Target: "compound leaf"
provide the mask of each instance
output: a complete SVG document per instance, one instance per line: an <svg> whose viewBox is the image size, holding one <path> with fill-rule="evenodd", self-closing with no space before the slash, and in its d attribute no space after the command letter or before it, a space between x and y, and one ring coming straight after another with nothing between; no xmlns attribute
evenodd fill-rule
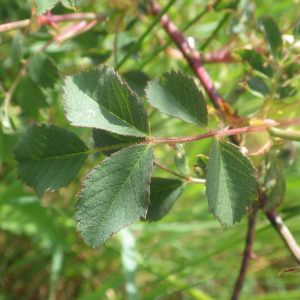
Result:
<svg viewBox="0 0 300 300"><path fill-rule="evenodd" d="M219 218L220 222L228 228L241 220L242 216L246 214L246 207L250 207L251 201L257 199L257 190L259 187L259 183L256 175L256 171L249 159L240 152L239 148L230 143L219 140L215 140L209 159L206 183L206 194L210 208L213 212L214 216Z"/></svg>
<svg viewBox="0 0 300 300"><path fill-rule="evenodd" d="M135 145L124 149L114 154L109 158L105 160L93 171L88 176L84 183L84 188L79 195L79 199L76 204L76 208L75 219L78 223L77 227L86 244L95 249L107 241L112 235L123 228L132 224L141 217L145 218L149 199L149 194L150 174L152 169L153 157L152 146L147 144L142 145Z"/></svg>
<svg viewBox="0 0 300 300"><path fill-rule="evenodd" d="M177 74L173 69L170 73L168 72L163 73L161 77L155 79L148 84L148 88L146 91L147 98L150 105L158 109L163 113L180 119L198 126L205 127L207 126L208 122L206 102L202 93L197 87L193 79L185 75L180 70Z"/></svg>
<svg viewBox="0 0 300 300"><path fill-rule="evenodd" d="M157 221L161 219L166 215L173 205L181 193L184 187L183 183L181 180L165 178L152 177L150 187L150 200L151 204L149 206L147 216L147 221Z"/></svg>
<svg viewBox="0 0 300 300"><path fill-rule="evenodd" d="M65 92L64 98L66 104L64 108L67 114L66 116L70 123L75 126L92 127L106 130L120 134L136 136L149 136L148 116L144 105L135 92L132 91L125 82L122 82L118 74L111 68L105 66L101 69L96 69L76 75L66 77L65 81L66 85L64 88Z"/></svg>
<svg viewBox="0 0 300 300"><path fill-rule="evenodd" d="M86 152L88 149L84 142L74 133L63 128L58 127L54 125L40 124L42 125L31 124L21 139L13 150L13 152L18 163L17 167L20 179L24 181L28 185L34 188L38 195L41 196L48 190L56 190L66 186L74 179L84 163L88 155Z"/></svg>

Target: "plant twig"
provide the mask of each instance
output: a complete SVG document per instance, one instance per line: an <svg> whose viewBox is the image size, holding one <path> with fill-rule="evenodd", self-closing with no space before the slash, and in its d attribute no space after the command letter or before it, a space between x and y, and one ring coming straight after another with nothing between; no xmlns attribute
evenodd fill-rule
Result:
<svg viewBox="0 0 300 300"><path fill-rule="evenodd" d="M255 206L253 211L249 216L248 228L246 240L245 251L244 249L243 259L239 275L237 279L233 294L231 298L231 300L238 300L240 296L240 294L242 290L243 284L245 280L250 261L254 256L253 251L253 246L255 234L255 228L258 210Z"/></svg>
<svg viewBox="0 0 300 300"><path fill-rule="evenodd" d="M281 218L275 210L270 210L272 211L265 212L266 215L269 220L273 226L279 234L283 240L298 264L300 264L300 248L299 246L292 235L289 230L286 226Z"/></svg>
<svg viewBox="0 0 300 300"><path fill-rule="evenodd" d="M188 182L200 183L204 183L207 181L204 179L195 178L191 177L187 177L171 170L165 166L161 164L155 160L154 159L153 164L166 171L173 175L186 180Z"/></svg>
<svg viewBox="0 0 300 300"><path fill-rule="evenodd" d="M59 15L54 15L50 14L42 15L37 17L38 22L41 26L46 24L53 23L68 21L77 20L93 20L98 18L102 16L104 16L104 14L89 13L78 13ZM20 21L3 24L0 25L0 32L4 32L17 29L28 27L30 24L30 19Z"/></svg>

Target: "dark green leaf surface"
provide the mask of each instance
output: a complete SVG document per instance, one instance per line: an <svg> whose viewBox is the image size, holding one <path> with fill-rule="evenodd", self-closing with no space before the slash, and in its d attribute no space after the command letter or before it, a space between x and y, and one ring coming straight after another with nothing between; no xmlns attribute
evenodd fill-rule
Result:
<svg viewBox="0 0 300 300"><path fill-rule="evenodd" d="M177 74L173 69L170 73L168 72L163 73L161 77L155 79L148 84L148 89L145 91L150 105L158 109L165 114L172 116L201 127L206 127L208 123L206 103L203 94L197 87L193 79L185 75L180 70Z"/></svg>
<svg viewBox="0 0 300 300"><path fill-rule="evenodd" d="M99 128L120 134L138 136L149 136L148 118L146 110L143 104L136 93L132 92L126 83L122 81L118 74L111 68L104 66L102 70L96 69L76 75L66 77L65 81L66 85L64 88L65 92L64 98L66 103L65 109L67 118L72 125L78 126Z"/></svg>
<svg viewBox="0 0 300 300"><path fill-rule="evenodd" d="M46 101L46 97L42 91L37 84L33 82L31 78L27 76L22 76L15 92L15 95L18 102L23 112L38 120L40 116L39 108L48 107L48 103Z"/></svg>
<svg viewBox="0 0 300 300"><path fill-rule="evenodd" d="M130 136L120 135L109 132L101 129L96 129L94 128L92 129L93 133L93 138L95 142L96 147L103 147L115 145L122 144L129 142L137 142L142 140L144 139L140 137ZM104 155L109 156L114 153L119 151L122 147L121 148L108 150L102 152Z"/></svg>
<svg viewBox="0 0 300 300"><path fill-rule="evenodd" d="M35 1L37 5L37 14L39 15L45 13L47 10L51 10L55 5L58 1L59 0L35 0ZM75 9L74 4L74 0L60 0L60 1L65 7Z"/></svg>
<svg viewBox="0 0 300 300"><path fill-rule="evenodd" d="M184 187L183 182L177 179L161 178L155 177L151 178L150 191L150 201L151 203L148 208L147 216L146 220L151 222L153 221L157 221L161 219L166 215L173 205L181 193Z"/></svg>
<svg viewBox="0 0 300 300"><path fill-rule="evenodd" d="M28 185L34 188L38 195L41 196L48 190L56 190L66 186L74 179L84 163L88 155L85 151L89 150L82 140L74 133L63 128L52 125L40 124L42 125L31 124L13 151L15 158L18 162L17 167L20 179L24 181Z"/></svg>
<svg viewBox="0 0 300 300"><path fill-rule="evenodd" d="M264 97L268 96L269 92L269 88L268 87L263 79L257 76L251 76L251 77L247 82L248 85L252 93L257 96L260 97L264 98Z"/></svg>
<svg viewBox="0 0 300 300"><path fill-rule="evenodd" d="M281 58L282 52L282 48L283 46L280 32L276 22L272 16L266 16L260 19L261 23L262 22L266 36L268 44L272 54L276 60L280 60Z"/></svg>
<svg viewBox="0 0 300 300"><path fill-rule="evenodd" d="M56 66L50 57L43 53L39 53L35 55L34 55L29 64L29 73L34 82L42 87L46 88L48 87L53 88L55 83L59 78L58 70Z"/></svg>
<svg viewBox="0 0 300 300"><path fill-rule="evenodd" d="M123 228L132 224L141 217L146 217L146 213L149 200L149 193L150 175L152 168L153 159L152 146L147 144L137 145L126 148L114 154L109 158L105 160L93 171L88 176L84 183L84 188L79 195L79 199L76 204L76 208L75 219L78 223L77 227L86 244L95 249L107 241L112 235Z"/></svg>
<svg viewBox="0 0 300 300"><path fill-rule="evenodd" d="M252 69L257 71L269 77L272 77L273 73L273 71L270 65L266 65L266 59L263 55L258 52L254 50L243 49L239 49L234 52L240 55L242 59L247 61L252 68Z"/></svg>
<svg viewBox="0 0 300 300"><path fill-rule="evenodd" d="M239 148L230 143L219 140L215 140L209 159L206 183L206 195L208 199L209 206L215 217L218 217L222 225L224 225L228 228L241 220L242 216L246 214L246 207L250 207L251 201L257 199L257 190L259 187L259 183L256 175L256 171L249 159L240 152Z"/></svg>
<svg viewBox="0 0 300 300"><path fill-rule="evenodd" d="M143 97L145 94L145 90L147 83L149 80L148 76L144 73L140 71L138 71L132 70L134 71L129 71L122 74L122 76L125 80L131 89L135 91L138 95L139 97Z"/></svg>

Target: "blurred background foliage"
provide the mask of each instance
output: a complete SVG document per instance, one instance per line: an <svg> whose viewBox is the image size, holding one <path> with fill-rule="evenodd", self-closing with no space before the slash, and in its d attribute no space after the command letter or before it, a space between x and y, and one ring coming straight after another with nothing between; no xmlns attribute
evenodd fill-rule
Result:
<svg viewBox="0 0 300 300"><path fill-rule="evenodd" d="M104 64L116 66L153 20L153 16L147 12L147 1L110 1L74 0L78 12L91 12L102 13L113 8L121 9L121 13L112 14L105 22L100 22L91 30L59 45L53 44L44 51L54 62L59 74L53 86L39 86L35 84L28 70L15 91L8 111L13 129L0 126L0 300L21 299L76 299L80 300L111 299L229 299L240 267L247 226L247 217L228 231L209 213L204 185L188 185L168 215L157 223L138 222L115 235L103 246L96 250L92 250L84 244L76 230L76 224L73 218L76 199L85 176L105 157L97 154L90 155L84 167L71 185L56 192L49 192L39 199L31 189L17 180L16 166L11 151L28 125L33 122L43 122L65 127L77 133L90 147L94 147L90 129L71 127L63 115L63 77ZM203 14L202 18L187 29L185 34L194 38L196 49L202 49L208 39L214 35L204 52L220 48L235 36L233 43L235 48L254 43L263 36L255 27L258 18L266 14L273 15L280 29L288 28L297 19L299 1L259 0L249 2L240 0L236 9L209 10ZM143 91L147 81L173 68L194 76L185 59L181 58L173 44L167 50L157 51L169 39L158 23L141 45L119 69L119 73L142 98L150 115L151 132L154 137L179 137L205 133L202 129L156 112L147 105ZM257 257L252 261L243 290L241 299L300 299L299 274L289 273L278 275L279 271L296 265L285 245L264 215L259 213L254 251ZM44 26L32 33L28 28L6 32L0 35L0 105L4 101L5 93L12 85L24 61L42 47L56 31L51 26ZM263 100L247 91L238 98L232 97L232 92L245 73L245 64L237 63L206 64L206 68L220 91L242 115L252 114L261 104ZM285 199L278 211L296 239L300 243L300 207L298 199L300 194L300 159L297 153L294 164L285 171L287 183ZM184 27L204 10L209 1L199 0L176 1L168 11L169 18L180 28ZM32 1L2 0L0 4L0 24L31 18ZM190 169L199 153L208 155L212 144L212 138L200 142L185 144L185 148ZM174 149L165 145L155 147L155 158L175 171ZM254 14L243 25L240 21L241 7L255 8ZM68 14L73 12L58 3L52 10L52 14ZM154 176L171 177L165 171L154 168ZM300 97L298 91L286 99L286 103L291 103ZM238 33L229 33L236 23L241 27ZM70 22L58 23L61 29L70 26ZM163 8L168 2L161 0L160 4ZM220 1L228 5L237 1ZM300 150L300 143L294 142L296 149ZM291 26L284 34L292 34ZM209 127L214 128L214 120ZM218 33L213 34L219 25Z"/></svg>

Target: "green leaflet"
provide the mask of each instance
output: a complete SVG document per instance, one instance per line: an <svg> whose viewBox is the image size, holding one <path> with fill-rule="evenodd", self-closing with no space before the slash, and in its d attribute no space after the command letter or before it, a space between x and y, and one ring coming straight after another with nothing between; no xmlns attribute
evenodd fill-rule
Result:
<svg viewBox="0 0 300 300"><path fill-rule="evenodd" d="M165 178L152 177L150 187L150 201L151 203L148 208L147 216L146 220L151 222L154 221L158 221L164 217L168 212L171 208L181 193L184 187L183 182L180 180L175 179Z"/></svg>
<svg viewBox="0 0 300 300"><path fill-rule="evenodd" d="M173 69L170 73L168 72L163 73L161 77L155 79L148 84L148 88L146 91L147 98L150 105L158 109L163 113L180 119L198 126L206 127L208 123L206 102L202 93L197 87L193 79L185 75L180 70L177 74Z"/></svg>
<svg viewBox="0 0 300 300"><path fill-rule="evenodd" d="M215 217L218 217L222 225L224 225L228 228L241 220L242 216L246 214L246 207L250 207L251 201L257 199L257 190L259 187L259 183L256 175L256 171L249 159L240 152L239 148L230 143L219 140L215 140L209 159L206 183L206 195L208 199L209 206Z"/></svg>
<svg viewBox="0 0 300 300"><path fill-rule="evenodd" d="M260 19L260 21L263 25L263 28L265 32L267 41L272 54L276 60L280 60L281 58L283 45L280 32L278 26L276 22L272 16L265 16Z"/></svg>
<svg viewBox="0 0 300 300"><path fill-rule="evenodd" d="M260 53L254 50L244 49L240 49L235 51L242 59L247 61L252 68L252 69L261 73L269 77L272 77L273 73L272 67L269 65L265 65L266 63L266 58Z"/></svg>
<svg viewBox="0 0 300 300"><path fill-rule="evenodd" d="M28 185L34 188L39 197L49 190L56 190L66 186L74 179L84 163L88 155L87 151L88 149L82 140L74 133L63 128L51 124L49 125L43 124L39 125L35 124L31 124L14 149L13 152L18 163L17 167L20 179L24 181Z"/></svg>
<svg viewBox="0 0 300 300"><path fill-rule="evenodd" d="M93 171L88 176L84 184L84 188L79 195L79 199L76 204L76 208L75 219L78 223L77 227L86 244L95 249L107 241L112 235L123 228L132 224L141 217L145 218L149 199L149 194L150 174L152 170L153 157L152 146L147 144L142 145L135 145L124 149L114 154L109 158L105 160Z"/></svg>
<svg viewBox="0 0 300 300"><path fill-rule="evenodd" d="M65 81L66 85L64 88L65 92L64 98L66 104L64 108L66 112L66 116L70 123L75 126L92 127L107 130L119 134L137 136L149 136L149 128L147 112L144 105L135 92L132 92L126 83L122 81L118 74L111 68L104 66L102 70L96 69L76 75L66 77Z"/></svg>

